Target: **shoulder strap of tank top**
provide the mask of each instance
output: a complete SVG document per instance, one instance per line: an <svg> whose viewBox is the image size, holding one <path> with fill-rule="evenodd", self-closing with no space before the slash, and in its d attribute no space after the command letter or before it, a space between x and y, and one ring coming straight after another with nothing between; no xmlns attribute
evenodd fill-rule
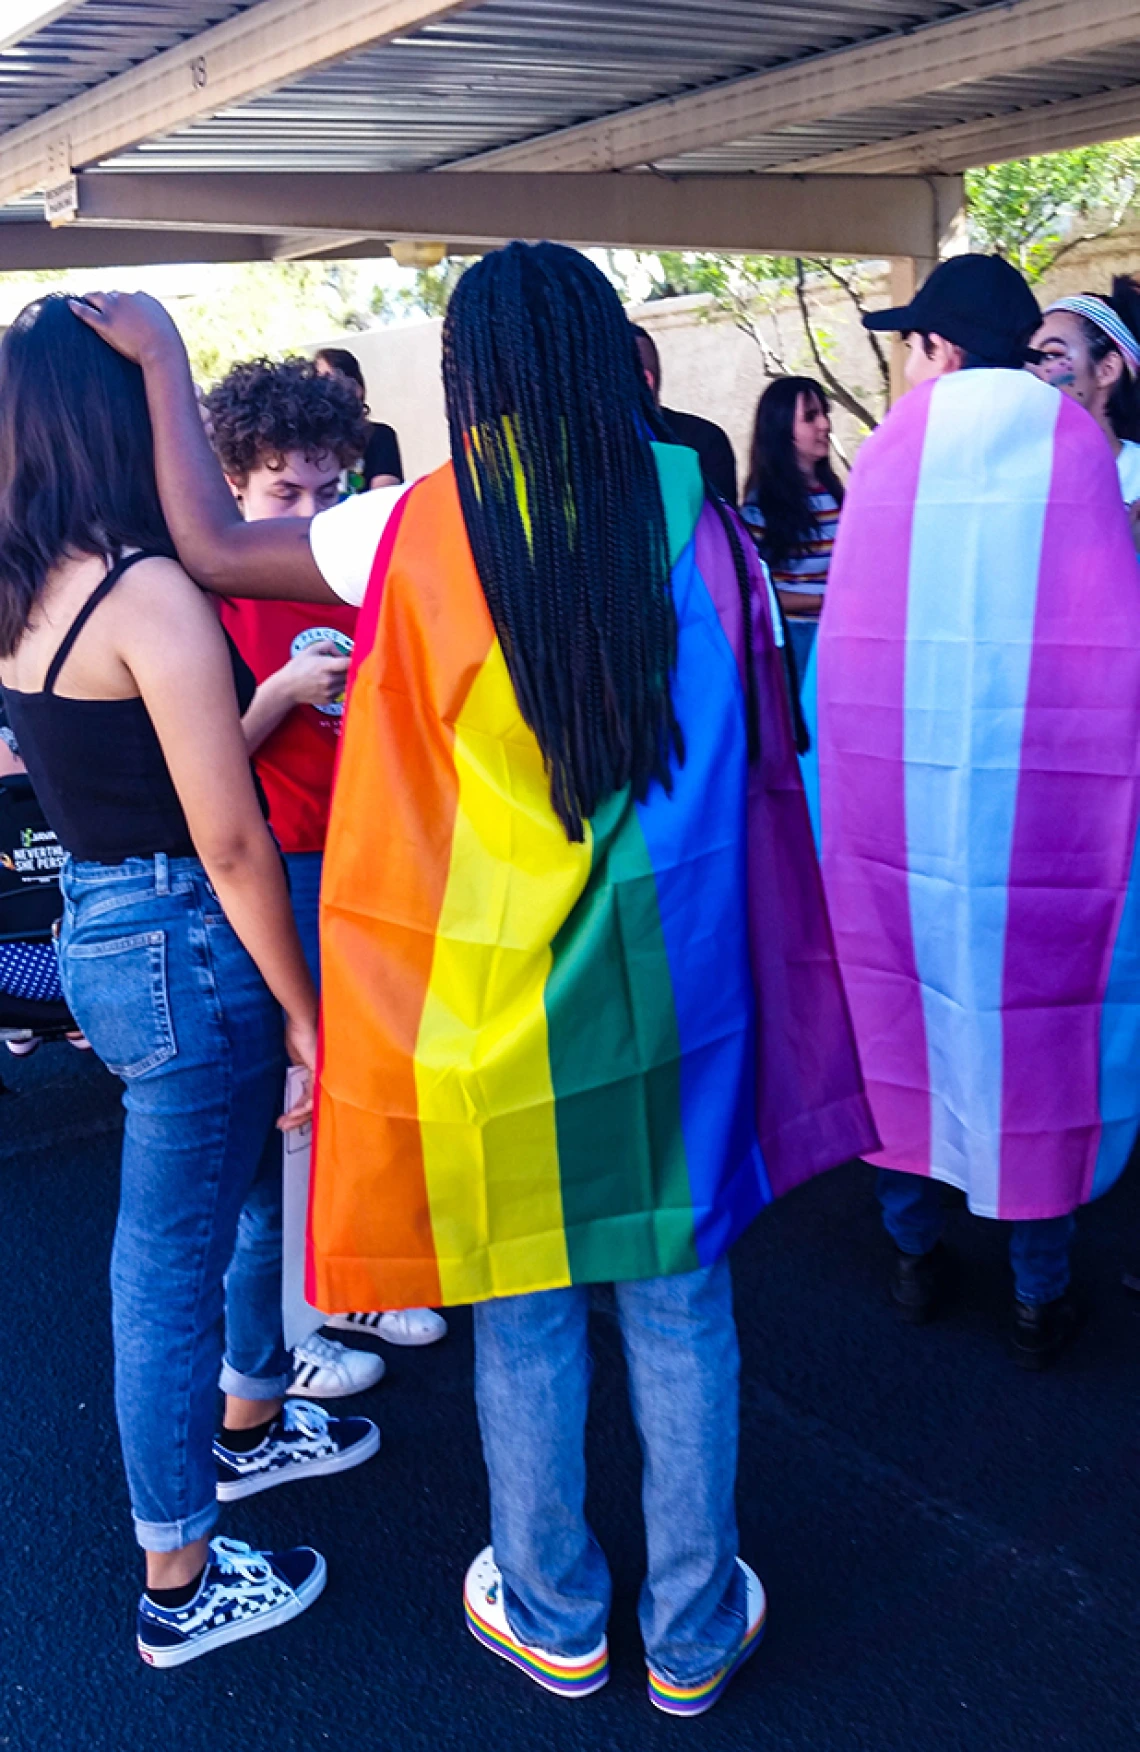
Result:
<svg viewBox="0 0 1140 1752"><path fill-rule="evenodd" d="M93 612L130 567L144 559L159 556L152 550L139 550L119 559L111 568L80 609L59 646L46 673L43 689L44 694L52 694L60 672L77 639Z"/></svg>

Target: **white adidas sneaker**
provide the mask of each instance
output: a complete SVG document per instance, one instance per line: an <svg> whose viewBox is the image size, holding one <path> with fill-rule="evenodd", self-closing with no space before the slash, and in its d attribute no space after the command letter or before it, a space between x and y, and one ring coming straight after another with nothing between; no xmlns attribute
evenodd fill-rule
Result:
<svg viewBox="0 0 1140 1752"><path fill-rule="evenodd" d="M348 1313L330 1316L325 1322L327 1328L366 1335L401 1347L421 1347L434 1344L446 1336L448 1329L446 1320L434 1310L425 1307L383 1312Z"/></svg>
<svg viewBox="0 0 1140 1752"><path fill-rule="evenodd" d="M372 1352L353 1349L315 1332L293 1351L294 1380L287 1390L287 1395L319 1400L341 1398L364 1392L377 1385L384 1375L386 1367L383 1359Z"/></svg>

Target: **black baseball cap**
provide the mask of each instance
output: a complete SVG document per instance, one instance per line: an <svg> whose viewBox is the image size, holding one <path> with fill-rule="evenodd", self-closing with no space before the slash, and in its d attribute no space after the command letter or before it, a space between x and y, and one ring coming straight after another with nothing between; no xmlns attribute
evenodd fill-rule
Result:
<svg viewBox="0 0 1140 1752"><path fill-rule="evenodd" d="M869 313L862 318L864 327L874 331L935 333L994 364L1022 365L1027 357L1027 343L1041 321L1041 311L1024 277L1008 262L997 255L963 254L944 260L932 271L909 305Z"/></svg>

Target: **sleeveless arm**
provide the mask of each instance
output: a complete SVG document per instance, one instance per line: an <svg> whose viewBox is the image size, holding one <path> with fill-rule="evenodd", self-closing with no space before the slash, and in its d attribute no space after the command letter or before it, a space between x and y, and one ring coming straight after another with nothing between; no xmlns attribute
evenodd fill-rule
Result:
<svg viewBox="0 0 1140 1752"><path fill-rule="evenodd" d="M252 778L234 690L232 669L218 617L209 603L171 560L153 559L138 566L109 600L105 611L115 615L114 637L120 656L134 678L156 732L197 851L229 921L286 1013L293 1050L311 1068L315 1045L316 997L297 935L279 853L261 813Z"/></svg>

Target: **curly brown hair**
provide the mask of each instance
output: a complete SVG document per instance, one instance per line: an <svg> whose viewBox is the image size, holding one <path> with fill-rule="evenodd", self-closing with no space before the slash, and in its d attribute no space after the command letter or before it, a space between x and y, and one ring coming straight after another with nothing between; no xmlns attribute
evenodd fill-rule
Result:
<svg viewBox="0 0 1140 1752"><path fill-rule="evenodd" d="M345 379L321 374L311 360L293 356L280 361L261 358L237 363L203 400L212 426L211 439L227 476L242 486L260 465L281 466L287 453L300 450L309 458L331 453L346 468L363 456L368 436L368 425L359 395Z"/></svg>

